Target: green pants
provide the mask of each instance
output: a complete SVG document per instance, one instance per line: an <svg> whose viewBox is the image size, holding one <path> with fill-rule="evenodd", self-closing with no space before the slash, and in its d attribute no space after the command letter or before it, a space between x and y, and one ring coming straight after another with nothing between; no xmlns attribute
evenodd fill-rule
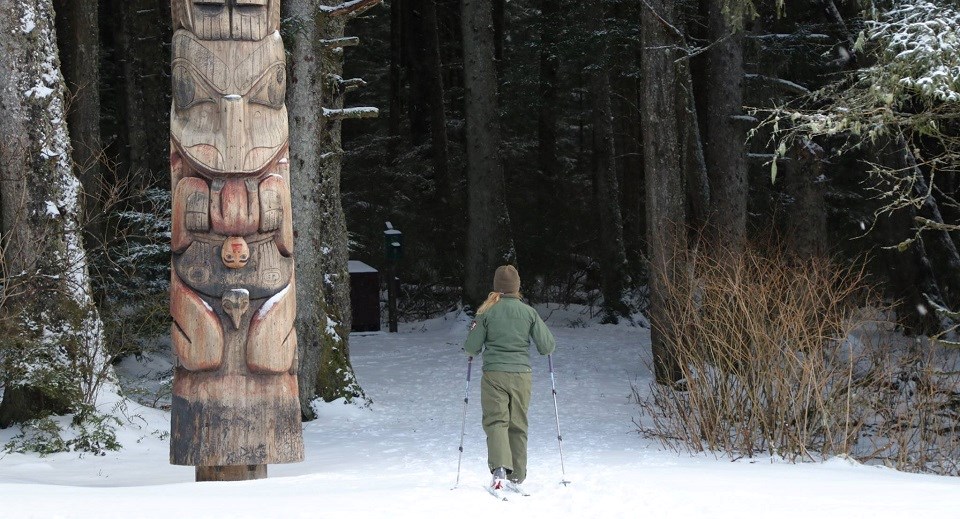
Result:
<svg viewBox="0 0 960 519"><path fill-rule="evenodd" d="M493 372L484 372L481 381L481 404L483 415L482 421L487 440L488 456L488 464L491 471L501 466L507 469L510 481L523 482L526 477L527 459L527 414L531 395L532 373Z"/></svg>

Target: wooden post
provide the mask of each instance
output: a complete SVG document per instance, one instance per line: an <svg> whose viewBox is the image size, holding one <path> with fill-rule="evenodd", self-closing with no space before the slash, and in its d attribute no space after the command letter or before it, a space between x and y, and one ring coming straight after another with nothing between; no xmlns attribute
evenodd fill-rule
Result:
<svg viewBox="0 0 960 519"><path fill-rule="evenodd" d="M388 317L389 332L398 332L397 300L399 293L399 262L403 254L403 234L392 226L391 222L387 221L384 233L384 244L387 263Z"/></svg>
<svg viewBox="0 0 960 519"><path fill-rule="evenodd" d="M172 241L171 303L173 348L177 358L173 386L170 463L196 466L196 481L232 481L266 478L267 464L297 462L304 458L297 380L296 297L288 151L288 120L284 101L286 85L285 51L279 34L280 0L172 0L174 27L172 50L173 106L171 112Z"/></svg>

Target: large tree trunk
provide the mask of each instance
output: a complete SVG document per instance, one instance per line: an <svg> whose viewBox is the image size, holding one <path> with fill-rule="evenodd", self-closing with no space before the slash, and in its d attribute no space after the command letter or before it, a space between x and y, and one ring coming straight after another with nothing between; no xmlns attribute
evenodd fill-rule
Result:
<svg viewBox="0 0 960 519"><path fill-rule="evenodd" d="M391 0L390 5L391 24L390 29L390 58L389 81L389 114L388 127L389 135L394 138L393 145L397 144L400 136L402 113L403 85L402 81L404 38L403 10L405 6L405 0Z"/></svg>
<svg viewBox="0 0 960 519"><path fill-rule="evenodd" d="M290 36L291 71L286 100L290 116L290 151L292 195L298 287L297 310L297 330L300 347L300 391L304 417L314 417L308 403L318 396L328 401L342 397L350 400L364 395L354 376L349 356L350 309L347 234L339 187L341 162L340 123L335 110L342 109L344 90L338 82L342 72L342 51L324 42L343 37L344 17L317 14L315 3L309 0L287 0L282 4L285 18L298 20L300 29ZM327 0L324 5L339 4Z"/></svg>
<svg viewBox="0 0 960 519"><path fill-rule="evenodd" d="M686 271L683 260L686 249L686 203L685 182L681 165L676 91L678 87L676 61L678 56L676 38L664 22L673 23L677 7L672 0L651 0L642 15L643 67L643 88L645 95L642 110L644 115L643 124L649 272L651 339L655 376L658 383L667 384L675 382L680 375L670 344L672 335L671 325L666 318L665 307L669 302L666 291L667 284L681 283Z"/></svg>
<svg viewBox="0 0 960 519"><path fill-rule="evenodd" d="M502 76L501 72L504 58L505 26L506 6L506 0L492 0L492 18L494 37L494 56L495 64L497 69L498 77Z"/></svg>
<svg viewBox="0 0 960 519"><path fill-rule="evenodd" d="M0 428L53 412L63 412L80 403L91 403L109 367L103 352L102 326L91 296L87 262L79 226L81 208L80 185L72 170L70 141L66 125L65 92L56 43L52 0L0 0L0 31L5 37L0 43L0 105L5 113L0 119L0 135L5 136L0 146L0 210L3 245L0 325L12 340L0 345L0 358L6 387L0 407Z"/></svg>
<svg viewBox="0 0 960 519"><path fill-rule="evenodd" d="M620 136L615 145L615 149L619 150L617 164L620 174L621 212L623 224L624 247L631 277L638 279L642 269L645 242L644 235L645 223L643 197L643 154L639 104L642 102L638 78L631 76L622 75L614 80L612 84L614 92L614 111L616 134ZM628 55L618 54L614 70L622 70L635 65L640 57L632 54Z"/></svg>
<svg viewBox="0 0 960 519"><path fill-rule="evenodd" d="M706 54L706 101L704 152L709 176L711 211L709 217L714 244L740 249L746 241L747 172L744 144L746 135L744 129L742 102L743 59L742 52L742 30L732 28L728 14L723 11L721 0L709 0L708 18L711 47Z"/></svg>
<svg viewBox="0 0 960 519"><path fill-rule="evenodd" d="M110 58L121 78L119 88L109 84L110 89L118 89L115 99L102 98L103 105L112 105L117 114L118 156L124 165L133 190L154 186L166 186L169 182L169 122L171 101L169 72L170 52L168 43L172 37L170 24L157 22L170 19L170 0L110 0L109 15L103 19L110 38L117 38L117 42L111 42L114 54Z"/></svg>
<svg viewBox="0 0 960 519"><path fill-rule="evenodd" d="M898 317L907 328L908 333L923 334L935 334L942 331L940 319L929 307L927 299L931 299L938 304L945 304L937 274L931 263L927 245L923 238L908 241L916 237L916 218L918 211L916 207L908 204L897 210L880 214L877 218L873 236L880 248L878 252L893 296L898 300L897 309ZM870 160L886 168L899 171L909 168L909 153L902 140L883 139L872 146ZM891 183L879 186L885 192L891 192L894 188Z"/></svg>
<svg viewBox="0 0 960 519"><path fill-rule="evenodd" d="M707 224L711 198L711 185L707 170L702 143L697 106L689 58L677 61L678 82L681 86L677 91L677 108L679 137L682 151L681 165L686 184L687 221L693 235L697 237Z"/></svg>
<svg viewBox="0 0 960 519"><path fill-rule="evenodd" d="M556 28L560 21L559 0L540 0L541 15L540 28L541 43L539 47L539 71L538 96L540 102L538 112L538 162L547 186L555 186L560 174L560 166L557 147L558 135L559 101L559 66L560 58L558 54Z"/></svg>
<svg viewBox="0 0 960 519"><path fill-rule="evenodd" d="M623 226L620 212L619 189L615 160L613 120L606 37L601 37L601 43L597 46L595 54L600 63L599 70L594 71L591 80L591 112L593 132L592 161L594 196L594 205L598 216L600 245L599 250L604 319L607 323L617 323L620 318L628 316L629 310L623 298L624 288L627 281L625 252L623 242ZM591 24L595 32L601 31L603 21L602 8L591 9Z"/></svg>
<svg viewBox="0 0 960 519"><path fill-rule="evenodd" d="M796 145L789 155L789 159L783 163L785 172L784 176L785 190L793 200L786 214L786 228L785 237L793 254L800 258L825 257L828 251L825 191L825 182L822 178L822 168L824 157L824 149L809 140Z"/></svg>
<svg viewBox="0 0 960 519"><path fill-rule="evenodd" d="M404 44L403 49L403 62L406 73L405 77L408 87L407 94L407 116L409 123L409 130L412 143L417 146L425 144L430 137L430 106L429 91L423 78L412 71L424 57L419 54L419 48L421 44L419 32L420 28L414 12L414 4L419 0L404 0L404 8L401 15L402 19Z"/></svg>
<svg viewBox="0 0 960 519"><path fill-rule="evenodd" d="M100 136L99 51L99 30L97 2L77 0L54 0L61 66L68 90L69 108L67 119L72 147L74 168L83 188L84 221L90 221L100 210L102 196L99 173L102 149Z"/></svg>
<svg viewBox="0 0 960 519"><path fill-rule="evenodd" d="M506 207L503 166L499 152L501 141L497 97L497 80L494 62L494 50L490 0L462 0L462 18L465 88L466 142L469 223L467 233L467 248L464 299L476 308L490 290L493 273L497 266L516 262L516 256L511 234L510 218Z"/></svg>
<svg viewBox="0 0 960 519"><path fill-rule="evenodd" d="M413 43L414 57L410 62L410 81L418 83L416 90L421 98L415 101L424 105L429 113L432 161L436 191L442 205L446 205L451 195L451 186L448 162L448 146L443 85L435 0L406 0L409 10L410 32Z"/></svg>

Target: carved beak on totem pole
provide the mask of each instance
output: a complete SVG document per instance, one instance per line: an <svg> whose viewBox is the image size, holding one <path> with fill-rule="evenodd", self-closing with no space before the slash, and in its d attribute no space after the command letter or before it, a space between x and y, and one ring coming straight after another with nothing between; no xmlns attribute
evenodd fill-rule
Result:
<svg viewBox="0 0 960 519"><path fill-rule="evenodd" d="M230 289L223 294L222 299L222 306L224 311L230 318L235 330L241 327L241 321L243 316L249 308L249 292L244 289Z"/></svg>
<svg viewBox="0 0 960 519"><path fill-rule="evenodd" d="M217 146L224 155L224 161L221 167L226 171L243 171L248 148L246 140L246 131L244 119L244 103L241 95L224 95L220 102L220 121L222 132L217 136L222 140Z"/></svg>

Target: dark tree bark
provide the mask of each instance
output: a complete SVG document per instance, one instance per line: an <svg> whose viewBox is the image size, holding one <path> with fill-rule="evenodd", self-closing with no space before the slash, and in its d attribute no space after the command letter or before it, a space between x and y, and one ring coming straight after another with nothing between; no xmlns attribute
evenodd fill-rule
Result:
<svg viewBox="0 0 960 519"><path fill-rule="evenodd" d="M638 78L631 75L619 75L612 82L614 119L617 137L615 144L620 183L621 209L623 224L624 247L630 275L635 278L642 272L645 246L644 231L645 223L643 197L643 155L639 105L642 101ZM639 60L639 55L618 53L614 56L615 62L613 71L633 68Z"/></svg>
<svg viewBox="0 0 960 519"><path fill-rule="evenodd" d="M118 130L119 162L127 166L126 177L131 180L131 189L169 185L169 136L170 88L169 69L170 57L167 42L171 41L171 24L156 21L170 19L170 0L110 0L110 6L104 19L107 31L116 37L112 59L118 68L121 83L117 89L116 99L102 99L102 104L116 105Z"/></svg>
<svg viewBox="0 0 960 519"><path fill-rule="evenodd" d="M711 182L708 175L702 143L697 106L689 59L677 61L678 81L681 86L677 91L677 114L680 118L677 124L680 134L680 144L682 151L681 165L686 184L687 220L693 237L697 238L706 225L709 217L711 198Z"/></svg>
<svg viewBox="0 0 960 519"><path fill-rule="evenodd" d="M559 66L560 60L557 47L557 27L560 22L559 0L540 0L541 16L540 30L541 42L539 49L539 73L538 90L540 102L538 112L538 163L548 186L553 186L559 177L560 169L557 146L558 134L559 100L558 90L559 86Z"/></svg>
<svg viewBox="0 0 960 519"><path fill-rule="evenodd" d="M708 32L712 47L706 52L706 83L704 153L709 176L711 212L709 218L714 244L739 250L746 242L747 170L744 145L746 135L744 129L742 83L744 75L742 49L742 31L733 27L722 7L722 0L708 0Z"/></svg>
<svg viewBox="0 0 960 519"><path fill-rule="evenodd" d="M443 85L435 0L405 0L409 8L410 31L414 54L409 64L409 81L417 83L418 100L412 101L422 105L429 114L429 124L431 140L431 155L437 194L443 206L451 195L450 178L448 163L448 141L446 131L446 120Z"/></svg>
<svg viewBox="0 0 960 519"><path fill-rule="evenodd" d="M61 66L68 91L69 106L67 119L73 151L74 168L83 188L83 221L89 221L100 209L101 192L99 168L102 150L100 135L100 119L99 28L97 2L77 0L54 0Z"/></svg>
<svg viewBox="0 0 960 519"><path fill-rule="evenodd" d="M501 72L504 56L505 22L506 0L492 0L492 19L494 35L494 57L498 73L498 77L502 76Z"/></svg>
<svg viewBox="0 0 960 519"><path fill-rule="evenodd" d="M395 138L400 137L402 114L401 116L403 94L402 71L403 64L404 36L403 11L405 7L405 0L391 0L390 7L391 22L390 33L390 64L389 79L390 83L389 104L389 118L388 127L389 135Z"/></svg>
<svg viewBox="0 0 960 519"><path fill-rule="evenodd" d="M623 240L623 226L620 211L619 188L616 169L609 65L608 44L605 36L598 36L599 42L593 53L599 63L598 69L592 72L590 88L591 102L591 123L593 128L592 161L594 204L600 228L599 237L599 249L604 318L605 322L614 323L629 315L629 309L623 299L624 289L627 283L626 262ZM595 34L602 34L603 18L601 8L590 10L590 24Z"/></svg>
<svg viewBox="0 0 960 519"><path fill-rule="evenodd" d="M476 308L490 290L493 273L497 266L517 262L511 232L510 218L506 205L503 167L499 152L501 141L500 124L498 116L497 88L490 0L461 0L464 64L468 205L467 256L465 260L465 276L464 299Z"/></svg>
<svg viewBox="0 0 960 519"><path fill-rule="evenodd" d="M789 159L783 162L785 190L793 200L787 212L785 237L791 252L799 258L825 257L828 251L825 191L825 181L822 177L824 150L813 142L807 141L797 144L789 155Z"/></svg>
<svg viewBox="0 0 960 519"><path fill-rule="evenodd" d="M412 70L419 66L424 57L420 54L421 34L422 27L419 21L420 14L415 12L415 4L421 0L405 0L402 16L404 43L403 60L407 90L407 114L411 142L417 146L425 144L430 136L430 105L429 90L423 77Z"/></svg>
<svg viewBox="0 0 960 519"><path fill-rule="evenodd" d="M935 270L929 258L929 251L923 238L908 241L916 237L916 219L918 212L915 206L908 205L895 211L882 214L877 217L873 235L879 248L878 252L893 296L898 299L897 314L907 328L908 333L923 334L935 334L942 331L939 317L929 308L927 297L941 305L945 303ZM876 143L870 151L872 161L884 167L899 170L908 167L909 151L904 148L902 140L887 139ZM892 190L892 186L886 186L887 190Z"/></svg>
<svg viewBox="0 0 960 519"><path fill-rule="evenodd" d="M685 270L682 259L686 249L686 189L681 162L679 115L677 111L677 38L673 27L676 11L674 0L650 0L642 15L643 67L643 88L645 95L642 110L644 115L643 123L648 253L650 276L648 281L650 294L651 339L655 376L658 383L670 384L679 379L679 372L670 343L672 335L671 326L664 313L668 300L665 287L669 283L680 283Z"/></svg>
<svg viewBox="0 0 960 519"><path fill-rule="evenodd" d="M0 407L0 427L73 408L75 404L91 402L108 365L103 350L102 325L91 295L86 256L79 227L81 187L72 170L70 141L66 125L65 88L58 57L52 0L0 0L0 81L0 135L5 136L0 145L0 234L3 240L0 285L0 323L5 339L0 345L0 360L6 389Z"/></svg>
<svg viewBox="0 0 960 519"><path fill-rule="evenodd" d="M923 232L922 239L944 304L950 307L960 304L960 255L949 231L942 227L928 229ZM931 222L933 226L941 226L945 223L936 200L931 193L923 174L919 169L914 155L903 136L899 136L888 143L881 157L883 165L895 171L902 171L914 177L913 192L906 195L915 197L920 201L920 205L913 216Z"/></svg>

